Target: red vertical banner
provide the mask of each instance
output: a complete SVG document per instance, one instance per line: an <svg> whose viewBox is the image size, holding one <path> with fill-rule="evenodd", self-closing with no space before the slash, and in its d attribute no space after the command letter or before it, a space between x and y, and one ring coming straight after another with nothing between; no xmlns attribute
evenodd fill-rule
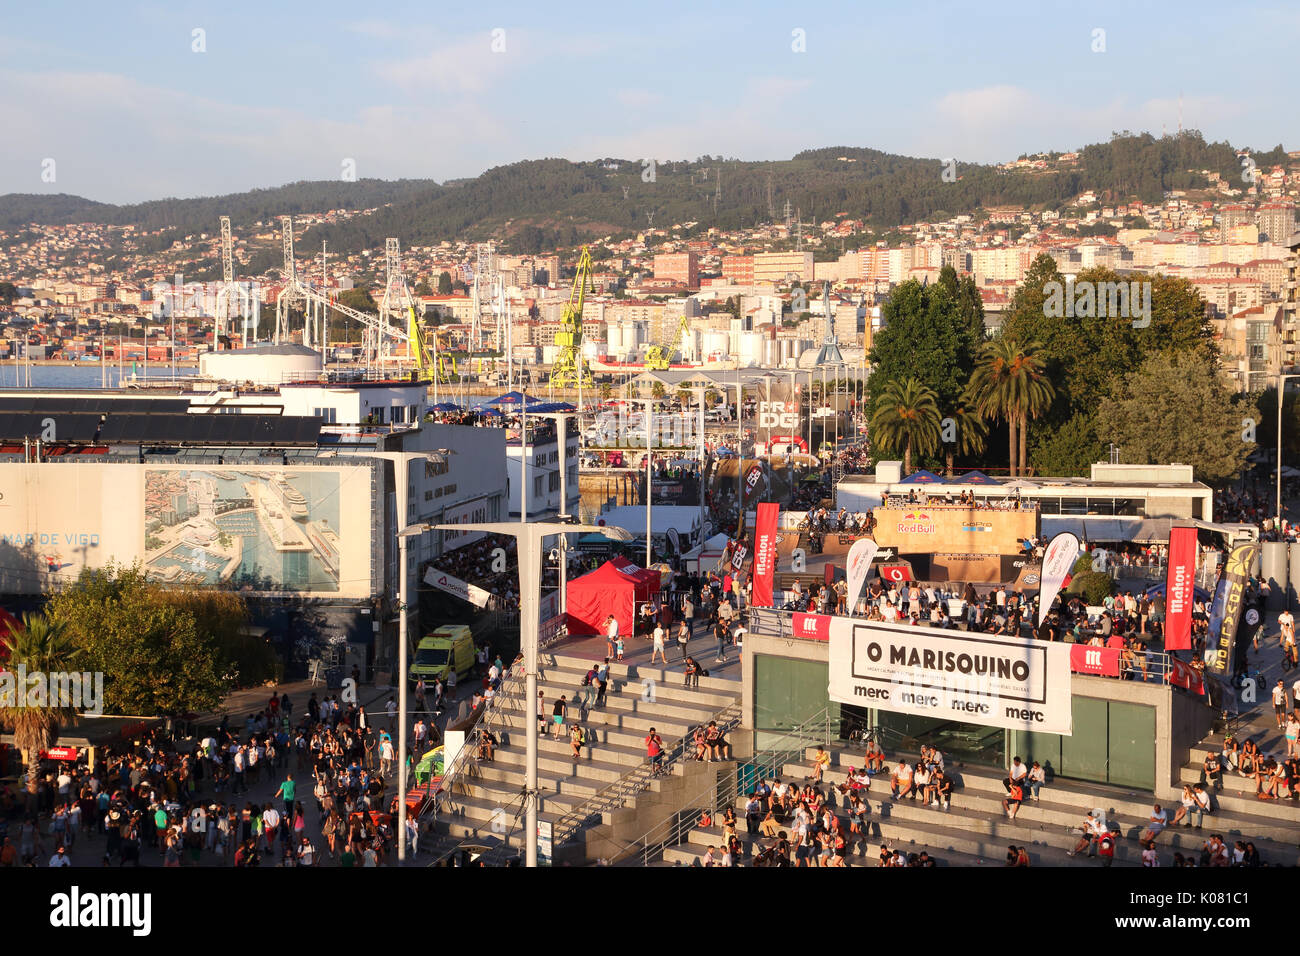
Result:
<svg viewBox="0 0 1300 956"><path fill-rule="evenodd" d="M1165 650L1189 650L1191 646L1191 615L1194 598L1194 583L1197 560L1197 529L1193 527L1175 527L1170 529L1169 553L1166 589L1166 617L1164 641Z"/></svg>
<svg viewBox="0 0 1300 956"><path fill-rule="evenodd" d="M771 607L773 603L774 568L776 556L779 503L764 502L757 505L756 514L756 530L752 585L752 605L758 607Z"/></svg>

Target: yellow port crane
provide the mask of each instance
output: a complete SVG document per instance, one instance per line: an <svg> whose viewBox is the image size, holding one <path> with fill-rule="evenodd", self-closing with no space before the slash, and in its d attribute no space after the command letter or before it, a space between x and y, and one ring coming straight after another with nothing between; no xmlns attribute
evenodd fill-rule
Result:
<svg viewBox="0 0 1300 956"><path fill-rule="evenodd" d="M559 350L550 378L551 385L558 387L590 387L595 384L581 354L583 305L592 267L592 261L588 247L584 246L578 262L570 300L562 312L560 330L556 333L555 342Z"/></svg>
<svg viewBox="0 0 1300 956"><path fill-rule="evenodd" d="M646 370L667 370L671 368L671 361L674 353L681 349L685 334L689 331L689 324L687 316L683 313L676 329L676 341L669 340L663 344L650 345L646 350L645 365Z"/></svg>

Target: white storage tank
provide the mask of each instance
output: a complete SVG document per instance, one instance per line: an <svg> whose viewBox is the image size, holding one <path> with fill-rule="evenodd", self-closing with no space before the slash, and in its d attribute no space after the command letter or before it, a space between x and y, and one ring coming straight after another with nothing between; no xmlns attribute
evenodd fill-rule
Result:
<svg viewBox="0 0 1300 956"><path fill-rule="evenodd" d="M200 375L219 381L238 384L251 382L260 385L277 385L286 381L318 379L323 371L323 358L319 351L297 344L277 345L260 345L242 349L235 349L201 353L199 367Z"/></svg>

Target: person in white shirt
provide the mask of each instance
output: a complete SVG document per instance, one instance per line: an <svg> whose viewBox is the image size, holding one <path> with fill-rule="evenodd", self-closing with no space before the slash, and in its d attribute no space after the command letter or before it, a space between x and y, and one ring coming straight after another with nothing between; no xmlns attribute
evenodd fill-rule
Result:
<svg viewBox="0 0 1300 956"><path fill-rule="evenodd" d="M1139 842L1145 844L1154 840L1164 829L1168 821L1166 812L1159 804L1155 804L1146 829L1139 838Z"/></svg>
<svg viewBox="0 0 1300 956"><path fill-rule="evenodd" d="M1294 618L1288 608L1281 613L1278 617L1279 633L1279 647L1284 646L1287 636L1294 636L1295 630L1295 623Z"/></svg>
<svg viewBox="0 0 1300 956"><path fill-rule="evenodd" d="M909 795L914 797L913 780L913 771L910 765L905 761L900 761L891 779L891 788L894 799L900 799Z"/></svg>
<svg viewBox="0 0 1300 956"><path fill-rule="evenodd" d="M609 615L606 620L607 636L607 652L606 656L612 658L615 654L616 649L615 645L619 634L619 624L615 616Z"/></svg>
<svg viewBox="0 0 1300 956"><path fill-rule="evenodd" d="M1142 854L1142 866L1146 868L1160 867L1158 854L1156 850L1154 841L1148 841L1145 845Z"/></svg>
<svg viewBox="0 0 1300 956"><path fill-rule="evenodd" d="M665 631L661 624L655 626L653 633L653 644L652 655L650 663L655 663L655 657L658 655L663 664L667 665L665 649Z"/></svg>

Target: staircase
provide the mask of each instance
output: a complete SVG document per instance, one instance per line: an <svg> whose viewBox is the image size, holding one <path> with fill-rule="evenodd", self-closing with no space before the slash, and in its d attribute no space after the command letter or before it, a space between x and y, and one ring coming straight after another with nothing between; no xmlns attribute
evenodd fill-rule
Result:
<svg viewBox="0 0 1300 956"><path fill-rule="evenodd" d="M1115 847L1114 866L1140 866L1142 849L1136 838L1145 828L1155 800L1151 794L1061 779L1041 788L1041 803L1025 802L1012 822L1002 810L1003 774L997 769L956 765L945 768L955 784L949 812L908 799L891 800L889 767L874 776L868 792L858 791L868 807L866 841L851 849L847 865L874 866L881 843L908 853L927 852L943 866L1002 866L1009 845L1026 846L1034 866L1099 865L1098 860L1066 856L1077 840L1077 830L1090 808L1101 807L1112 827L1123 835ZM1300 809L1289 800L1258 802L1254 797L1254 783L1225 774L1225 788L1217 797L1214 813L1206 815L1202 830L1168 827L1155 839L1162 867L1171 865L1173 852L1198 854L1211 832L1221 834L1230 847L1236 840L1253 841L1265 863L1292 866L1299 862ZM722 847L722 829L696 827L687 834L684 844L663 850L663 862L687 866L703 858L708 846ZM824 787L843 783L850 768L862 765L862 750L827 749L833 764L824 777ZM781 779L801 783L812 776L814 748L807 749L803 760L785 764ZM745 795L736 798L738 835L745 847L745 863L752 859L755 836L747 836L744 818ZM1195 769L1184 768L1184 780L1197 783L1205 748L1194 753ZM848 822L839 792L830 791L847 834ZM1178 800L1158 800L1172 819Z"/></svg>
<svg viewBox="0 0 1300 956"><path fill-rule="evenodd" d="M542 654L538 686L543 693L548 722L552 705L563 693L570 703L565 736L552 741L549 722L538 742L538 775L542 799L539 820L552 824L553 862L581 863L598 858L619 831L636 831L639 813L659 813L683 799L692 780L700 779L700 763L674 760L668 773L655 777L649 773L644 739L652 726L663 739L670 758L676 744L710 719L733 727L740 721L740 681L715 676L699 678L698 688L685 688L681 667L650 666L632 662L611 665L605 705L583 714L577 702L587 693L594 700L595 689L582 687L583 678L596 659L563 653ZM501 848L510 856L524 846L523 794L526 769L526 719L536 719L536 704L525 701L524 682L508 686L495 705L499 708L493 729L500 741L493 761L469 760L440 803L435 826L435 853L463 842ZM580 719L588 737L581 758L574 760L567 732Z"/></svg>

